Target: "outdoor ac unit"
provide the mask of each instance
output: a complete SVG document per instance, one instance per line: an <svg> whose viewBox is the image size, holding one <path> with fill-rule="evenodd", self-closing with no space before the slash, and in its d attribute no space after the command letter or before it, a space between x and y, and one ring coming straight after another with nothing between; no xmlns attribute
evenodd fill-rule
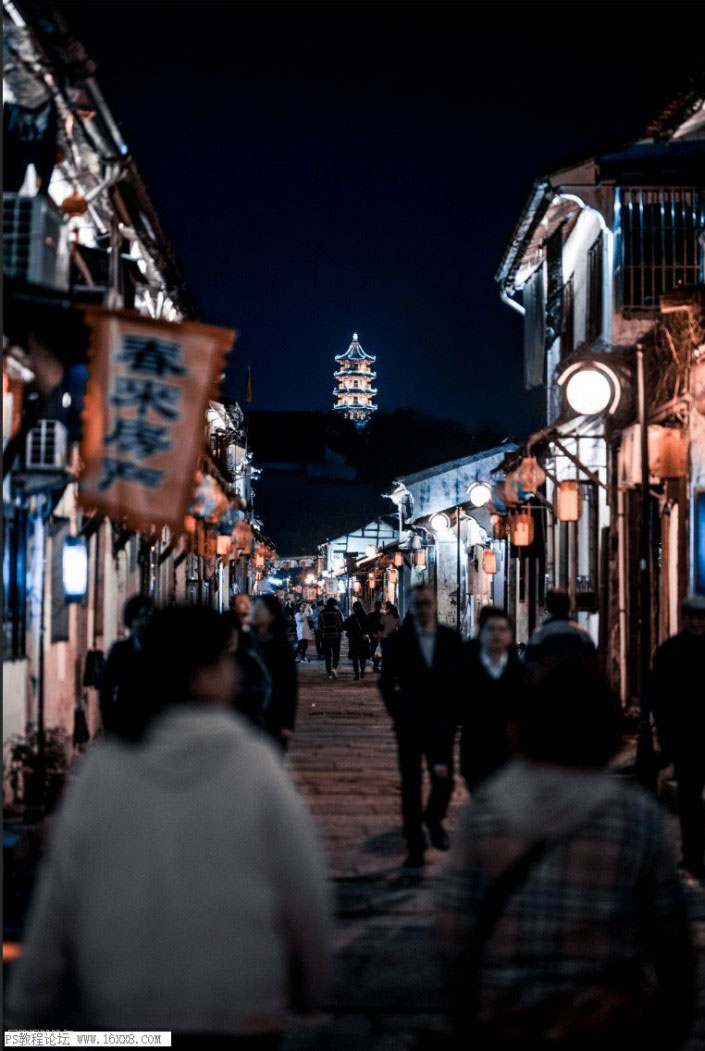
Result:
<svg viewBox="0 0 705 1051"><path fill-rule="evenodd" d="M30 430L27 436L25 458L25 471L45 471L62 470L66 467L67 445L67 429L59 420L42 419Z"/></svg>
<svg viewBox="0 0 705 1051"><path fill-rule="evenodd" d="M66 291L69 286L69 258L66 228L62 220L62 214L53 201L42 195L28 197L17 194L3 194L3 272L5 277Z"/></svg>
<svg viewBox="0 0 705 1051"><path fill-rule="evenodd" d="M649 484L657 484L664 478L682 477L687 473L688 455L688 436L686 431L650 424L648 431ZM639 425L634 425L624 429L619 454L619 484L624 487L632 487L641 485L641 433Z"/></svg>

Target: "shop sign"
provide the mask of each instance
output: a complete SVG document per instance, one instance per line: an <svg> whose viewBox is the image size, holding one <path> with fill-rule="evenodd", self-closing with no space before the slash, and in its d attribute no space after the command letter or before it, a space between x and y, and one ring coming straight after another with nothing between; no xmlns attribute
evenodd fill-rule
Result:
<svg viewBox="0 0 705 1051"><path fill-rule="evenodd" d="M215 393L226 355L235 339L234 331L190 322L176 324L144 317L134 312L91 307L84 312L91 331L89 378L86 392L81 453L82 467L79 479L79 500L83 507L122 519L138 530L158 525L180 532L192 496L196 471L203 452L206 410Z"/></svg>

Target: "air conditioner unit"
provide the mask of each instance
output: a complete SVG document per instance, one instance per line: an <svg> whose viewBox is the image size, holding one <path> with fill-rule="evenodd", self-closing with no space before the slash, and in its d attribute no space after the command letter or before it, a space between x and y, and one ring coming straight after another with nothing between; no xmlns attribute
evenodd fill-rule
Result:
<svg viewBox="0 0 705 1051"><path fill-rule="evenodd" d="M25 460L25 471L62 471L66 468L67 450L67 429L61 421L50 419L41 419L29 432L26 439Z"/></svg>
<svg viewBox="0 0 705 1051"><path fill-rule="evenodd" d="M660 484L661 479L683 477L688 471L688 433L682 429L650 424L648 431L649 484ZM624 429L619 452L619 484L623 487L633 487L641 485L641 429L637 424Z"/></svg>
<svg viewBox="0 0 705 1051"><path fill-rule="evenodd" d="M61 212L52 200L42 195L31 197L3 193L3 272L5 277L64 291L69 288L69 257L66 227Z"/></svg>

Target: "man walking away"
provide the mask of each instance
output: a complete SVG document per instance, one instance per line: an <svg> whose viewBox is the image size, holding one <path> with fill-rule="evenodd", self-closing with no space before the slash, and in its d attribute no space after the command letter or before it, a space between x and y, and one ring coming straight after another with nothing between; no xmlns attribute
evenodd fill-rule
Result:
<svg viewBox="0 0 705 1051"><path fill-rule="evenodd" d="M368 616L368 624L370 632L370 641L371 657L373 665L373 672L379 672L380 656L377 655L377 651L380 641L382 623L382 604L380 600L375 601L373 610Z"/></svg>
<svg viewBox="0 0 705 1051"><path fill-rule="evenodd" d="M356 681L364 679L366 663L370 656L369 627L368 619L361 602L357 601L353 605L351 614L346 620L344 625L349 641L349 656L353 663L354 677Z"/></svg>
<svg viewBox="0 0 705 1051"><path fill-rule="evenodd" d="M511 618L497 606L484 606L479 615L479 637L464 644L465 658L462 680L459 716L462 726L460 754L460 769L469 791L473 793L483 780L500 768L510 756L508 729L511 718L522 698L525 674L523 665L516 654L513 642L514 633Z"/></svg>
<svg viewBox="0 0 705 1051"><path fill-rule="evenodd" d="M141 594L136 594L126 601L123 612L123 621L129 633L128 638L116 641L109 652L99 686L99 702L104 734L108 735L117 734L128 738L141 723L142 698L145 687L142 648L142 634L153 612L153 604L150 598Z"/></svg>
<svg viewBox="0 0 705 1051"><path fill-rule="evenodd" d="M408 852L405 867L423 866L426 843L423 825L427 826L433 846L440 850L448 850L449 842L443 824L452 792L453 745L457 722L457 695L461 658L461 640L455 630L437 624L437 608L435 594L429 586L419 586L412 592L409 622L388 638L379 685L386 708L392 718L397 741L399 770L401 778L403 833L407 843ZM422 763L425 759L430 776L431 791L425 809L422 804Z"/></svg>
<svg viewBox="0 0 705 1051"><path fill-rule="evenodd" d="M651 685L653 710L660 744L665 761L673 764L678 788L678 807L681 833L682 867L698 879L705 879L705 805L702 798L705 785L705 595L693 595L683 600L681 607L683 630L660 645L655 652Z"/></svg>
<svg viewBox="0 0 705 1051"><path fill-rule="evenodd" d="M534 631L526 648L525 659L527 664L536 665L543 667L566 659L593 660L597 663L597 651L588 631L572 619L570 597L567 591L560 589L552 589L546 593L546 606L547 616L543 624Z"/></svg>
<svg viewBox="0 0 705 1051"><path fill-rule="evenodd" d="M326 676L330 679L338 679L337 668L339 663L341 642L343 630L343 620L335 599L329 598L320 616L319 623L326 668Z"/></svg>

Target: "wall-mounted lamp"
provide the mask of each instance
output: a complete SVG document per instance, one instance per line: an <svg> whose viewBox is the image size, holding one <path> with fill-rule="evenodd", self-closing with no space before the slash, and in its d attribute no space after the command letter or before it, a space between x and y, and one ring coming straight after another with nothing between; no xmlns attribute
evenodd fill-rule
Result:
<svg viewBox="0 0 705 1051"><path fill-rule="evenodd" d="M65 538L63 545L62 560L62 569L65 602L81 602L86 595L88 583L88 553L87 546L83 538L70 536Z"/></svg>
<svg viewBox="0 0 705 1051"><path fill-rule="evenodd" d="M478 481L467 487L467 494L472 506L477 508L481 507L490 501L492 496L491 486L487 482Z"/></svg>

